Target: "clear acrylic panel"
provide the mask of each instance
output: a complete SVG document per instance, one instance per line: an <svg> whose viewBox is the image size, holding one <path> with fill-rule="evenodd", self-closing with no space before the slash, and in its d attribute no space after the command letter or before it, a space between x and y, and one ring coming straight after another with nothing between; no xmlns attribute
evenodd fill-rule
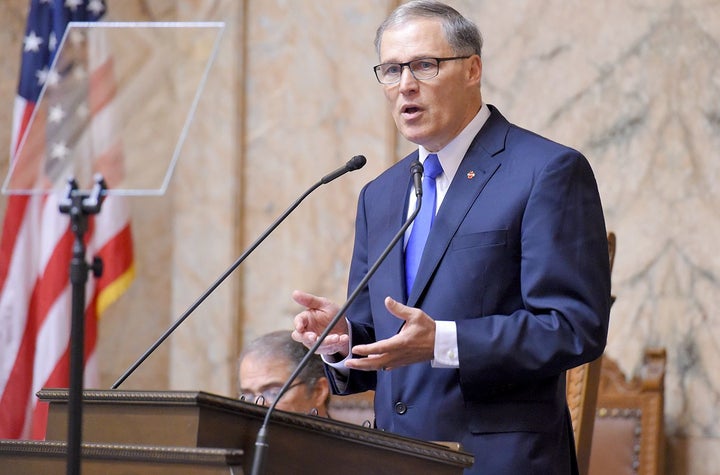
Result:
<svg viewBox="0 0 720 475"><path fill-rule="evenodd" d="M97 173L104 177L108 187L107 194L124 195L162 195L167 188L219 45L224 26L223 22L70 22L65 32L24 135L20 140L2 189L5 194L41 194L65 190L69 179L74 178L81 192L92 190Z"/></svg>

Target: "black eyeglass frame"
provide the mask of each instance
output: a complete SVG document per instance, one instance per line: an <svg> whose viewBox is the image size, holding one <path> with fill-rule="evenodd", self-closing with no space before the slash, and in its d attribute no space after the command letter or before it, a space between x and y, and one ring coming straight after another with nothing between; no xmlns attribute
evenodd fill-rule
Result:
<svg viewBox="0 0 720 475"><path fill-rule="evenodd" d="M250 393L240 393L239 398L242 401L253 402L258 405L272 404L278 396L278 394L282 387L280 386L272 386L262 391L258 394ZM286 392L295 387L302 385L309 384L305 381L296 381L289 386Z"/></svg>
<svg viewBox="0 0 720 475"><path fill-rule="evenodd" d="M467 59L473 56L474 54L470 55L440 58L433 58L429 57L416 59L411 61L400 63L389 62L376 65L373 68L377 80L380 84L389 85L399 83L402 77L402 70L407 66L413 78L419 81L423 81L431 79L435 77L439 74L440 65L442 62L463 59ZM412 64L422 62L426 62L430 60L437 62L437 68L434 75L424 78L419 78L415 75L415 71L413 69ZM382 66L394 65L400 67L400 71L397 80L389 82L382 81L379 73Z"/></svg>

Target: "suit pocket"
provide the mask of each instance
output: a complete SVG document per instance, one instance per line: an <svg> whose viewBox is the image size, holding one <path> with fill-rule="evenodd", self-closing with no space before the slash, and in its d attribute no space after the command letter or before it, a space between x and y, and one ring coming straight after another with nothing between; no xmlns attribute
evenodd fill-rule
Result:
<svg viewBox="0 0 720 475"><path fill-rule="evenodd" d="M504 230L496 230L480 232L458 235L452 240L451 247L452 250L458 250L476 247L484 247L504 245L507 243L507 230L503 229Z"/></svg>

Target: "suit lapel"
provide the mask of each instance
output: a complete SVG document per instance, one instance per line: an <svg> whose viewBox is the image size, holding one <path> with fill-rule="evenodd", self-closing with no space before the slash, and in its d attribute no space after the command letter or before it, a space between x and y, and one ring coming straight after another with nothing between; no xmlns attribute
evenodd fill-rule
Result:
<svg viewBox="0 0 720 475"><path fill-rule="evenodd" d="M408 306L415 306L423 293L432 275L446 251L454 235L475 201L493 175L501 165L505 139L510 125L495 108L491 106L491 116L475 138L456 173L435 219L425 247L412 292L408 298Z"/></svg>

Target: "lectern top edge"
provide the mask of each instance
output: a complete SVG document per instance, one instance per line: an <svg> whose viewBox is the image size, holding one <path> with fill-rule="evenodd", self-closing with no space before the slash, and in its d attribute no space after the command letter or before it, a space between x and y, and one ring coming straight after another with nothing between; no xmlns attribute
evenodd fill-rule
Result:
<svg viewBox="0 0 720 475"><path fill-rule="evenodd" d="M344 422L308 415L299 414L278 410L271 415L272 424L307 434L317 434L363 446L374 447L385 451L394 452L458 467L470 467L474 460L471 454L453 449L441 444L404 437L399 435ZM88 411L92 407L109 407L164 406L160 410L165 413L176 409L185 411L191 408L196 408L200 418L207 417L202 414L214 414L219 417L227 417L228 423L238 417L257 425L264 419L267 407L227 397L200 391L87 390L83 394L83 405ZM68 399L68 389L43 389L37 393L38 398L55 406L64 406Z"/></svg>

